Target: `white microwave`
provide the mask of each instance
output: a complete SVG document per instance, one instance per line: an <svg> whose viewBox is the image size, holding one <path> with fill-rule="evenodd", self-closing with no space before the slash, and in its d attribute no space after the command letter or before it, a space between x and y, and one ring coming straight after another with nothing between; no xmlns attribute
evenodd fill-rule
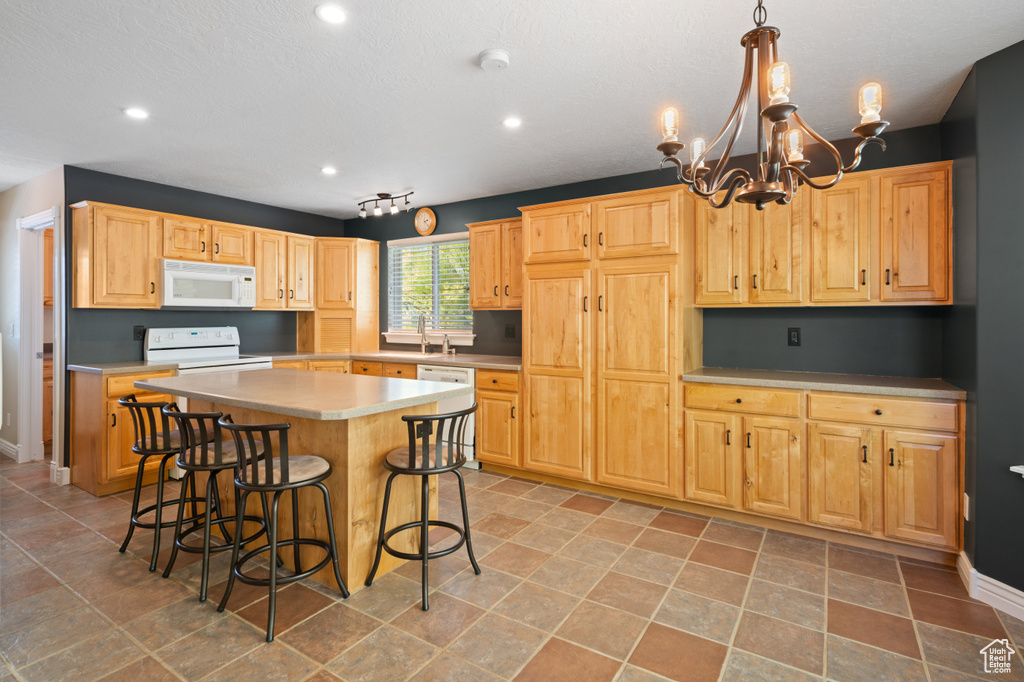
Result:
<svg viewBox="0 0 1024 682"><path fill-rule="evenodd" d="M255 267L171 260L161 260L162 266L162 307L207 307L230 308L253 308L255 304Z"/></svg>

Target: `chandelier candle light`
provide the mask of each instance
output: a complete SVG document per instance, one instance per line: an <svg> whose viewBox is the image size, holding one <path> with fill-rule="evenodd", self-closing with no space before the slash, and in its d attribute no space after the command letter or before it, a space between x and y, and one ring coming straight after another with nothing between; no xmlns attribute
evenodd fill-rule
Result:
<svg viewBox="0 0 1024 682"><path fill-rule="evenodd" d="M367 216L366 204L373 202L373 215L376 217L383 215L383 211L379 204L381 202L391 201L389 209L391 215L398 214L400 208L395 202L400 199L406 199L402 207L407 211L411 210L412 206L408 198L415 192L410 192L400 195L393 195L389 193L378 193L376 199L369 199L357 203L360 206L359 217L365 219Z"/></svg>
<svg viewBox="0 0 1024 682"><path fill-rule="evenodd" d="M689 186L692 192L706 199L712 207L723 208L733 201L754 204L759 211L768 203L789 204L801 183L817 189L827 189L838 183L844 174L858 168L866 144L875 143L885 149L885 144L879 136L889 123L881 119L881 86L875 82L865 84L859 91L859 110L862 122L852 131L862 138L849 165L845 166L838 150L803 121L797 113L797 105L789 101L790 85L790 69L787 63L778 59L776 42L781 33L778 28L764 25L766 14L762 0L758 0L754 15L755 27L743 36L740 44L746 49L744 73L739 95L725 126L709 145L700 136L690 142L689 167L685 169L677 154L686 146L678 141L680 114L675 107L666 108L661 115L663 142L656 148L664 154L661 166L668 162L676 164L679 181ZM741 132L756 73L758 114L757 119L757 162L756 179L747 171L739 167L728 168L732 150ZM829 152L837 164L833 176L815 181L804 172L810 161L803 156L805 133ZM709 153L732 129L721 157L712 169L704 165Z"/></svg>

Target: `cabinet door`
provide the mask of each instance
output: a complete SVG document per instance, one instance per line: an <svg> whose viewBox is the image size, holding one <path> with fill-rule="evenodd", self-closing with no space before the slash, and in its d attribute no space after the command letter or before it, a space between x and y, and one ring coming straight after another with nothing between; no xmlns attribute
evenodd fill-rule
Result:
<svg viewBox="0 0 1024 682"><path fill-rule="evenodd" d="M808 520L813 523L838 527L849 530L869 532L873 529L881 499L881 438L879 432L865 427L810 422L808 428Z"/></svg>
<svg viewBox="0 0 1024 682"><path fill-rule="evenodd" d="M597 479L600 483L670 496L678 496L680 489L681 436L679 386L672 349L676 347L677 312L676 297L678 270L675 264L633 266L616 265L610 260L598 269L596 318L597 342Z"/></svg>
<svg viewBox="0 0 1024 682"><path fill-rule="evenodd" d="M746 285L742 271L742 259L745 231L750 209L747 205L736 203L721 209L712 208L706 201L700 201L696 203L695 238L695 289L696 305L740 304L743 298L742 293Z"/></svg>
<svg viewBox="0 0 1024 682"><path fill-rule="evenodd" d="M93 293L92 304L98 307L159 308L158 277L159 260L162 248L161 229L161 217L151 213L121 209L114 207L97 206L93 210L94 230L92 276Z"/></svg>
<svg viewBox="0 0 1024 682"><path fill-rule="evenodd" d="M527 273L525 278L524 323L525 412L528 416L523 437L524 468L576 479L591 480L593 443L592 414L591 315L594 303L590 294L591 272L586 270Z"/></svg>
<svg viewBox="0 0 1024 682"><path fill-rule="evenodd" d="M502 223L471 227L469 235L470 265L470 308L475 309L498 309L502 307L503 295L501 278L502 270Z"/></svg>
<svg viewBox="0 0 1024 682"><path fill-rule="evenodd" d="M523 229L521 219L503 224L502 235L502 277L504 298L502 307L506 309L521 309L523 304Z"/></svg>
<svg viewBox="0 0 1024 682"><path fill-rule="evenodd" d="M811 194L811 299L816 302L846 302L869 301L871 297L869 284L870 278L870 177L847 177L831 189L819 191L807 189Z"/></svg>
<svg viewBox="0 0 1024 682"><path fill-rule="evenodd" d="M881 301L945 301L949 299L950 271L950 231L947 209L949 200L948 171L942 170L895 173L880 177L881 213Z"/></svg>
<svg viewBox="0 0 1024 682"><path fill-rule="evenodd" d="M893 431L886 430L884 438L885 500L885 535L905 540L956 547L959 512L958 489L958 442L955 436Z"/></svg>
<svg viewBox="0 0 1024 682"><path fill-rule="evenodd" d="M208 228L201 221L167 217L163 219L163 257L169 259L181 259L197 261L209 261L214 250L208 243Z"/></svg>
<svg viewBox="0 0 1024 682"><path fill-rule="evenodd" d="M54 274L54 265L53 228L47 228L44 232L43 282L43 303L44 307L53 308Z"/></svg>
<svg viewBox="0 0 1024 682"><path fill-rule="evenodd" d="M210 259L215 262L227 264L252 265L252 237L254 230L248 227L216 223L212 223L211 228L211 239L213 243L213 252Z"/></svg>
<svg viewBox="0 0 1024 682"><path fill-rule="evenodd" d="M287 249L287 266L288 294L287 307L291 309L312 309L314 304L313 270L314 264L314 240L310 238L295 237L288 234L286 241Z"/></svg>
<svg viewBox="0 0 1024 682"><path fill-rule="evenodd" d="M298 360L294 360L290 361L273 361L273 368L280 368L299 369L303 370L307 369L307 365L306 361Z"/></svg>
<svg viewBox="0 0 1024 682"><path fill-rule="evenodd" d="M316 270L317 284L316 289L317 307L321 309L353 309L355 299L354 292L355 244L349 239L319 239L316 243L316 253L317 265Z"/></svg>
<svg viewBox="0 0 1024 682"><path fill-rule="evenodd" d="M347 374L350 373L352 361L310 361L307 368L313 371Z"/></svg>
<svg viewBox="0 0 1024 682"><path fill-rule="evenodd" d="M383 363L383 377L409 379L417 380L417 365L408 363Z"/></svg>
<svg viewBox="0 0 1024 682"><path fill-rule="evenodd" d="M672 254L678 252L678 204L676 191L672 191L636 197L624 197L597 202L594 207L594 224L597 235L597 256L603 258Z"/></svg>
<svg viewBox="0 0 1024 682"><path fill-rule="evenodd" d="M285 276L287 264L286 234L268 231L257 231L254 236L255 265L256 275L256 309L282 309L286 307L285 294Z"/></svg>
<svg viewBox="0 0 1024 682"><path fill-rule="evenodd" d="M805 484L803 450L801 442L802 422L797 420L759 417L745 417L744 423L744 507L749 510L795 519L802 519Z"/></svg>
<svg viewBox="0 0 1024 682"><path fill-rule="evenodd" d="M476 417L476 458L484 462L519 468L521 464L519 441L519 396L515 393L492 391L477 391L478 410Z"/></svg>
<svg viewBox="0 0 1024 682"><path fill-rule="evenodd" d="M383 363L379 362L353 361L352 364L352 373L362 375L382 377L383 375Z"/></svg>
<svg viewBox="0 0 1024 682"><path fill-rule="evenodd" d="M589 261L590 257L591 208L589 204L577 204L569 206L541 209L525 212L523 218L524 244L524 262L531 264L553 262Z"/></svg>
<svg viewBox="0 0 1024 682"><path fill-rule="evenodd" d="M685 497L690 500L737 508L741 507L741 438L741 417L724 413L686 410L685 415L685 446L684 450L685 472Z"/></svg>
<svg viewBox="0 0 1024 682"><path fill-rule="evenodd" d="M752 211L749 227L750 303L800 304L801 300L802 280L802 244L805 226L809 217L806 192L796 194L789 205L770 204L762 211Z"/></svg>
<svg viewBox="0 0 1024 682"><path fill-rule="evenodd" d="M120 406L115 399L107 402L106 419L107 436L106 475L105 482L128 478L133 480L137 473L140 456L132 451L136 436L131 414L128 408ZM138 396L141 402L173 402L171 396L146 394ZM160 457L152 457L147 461L146 472L158 470Z"/></svg>

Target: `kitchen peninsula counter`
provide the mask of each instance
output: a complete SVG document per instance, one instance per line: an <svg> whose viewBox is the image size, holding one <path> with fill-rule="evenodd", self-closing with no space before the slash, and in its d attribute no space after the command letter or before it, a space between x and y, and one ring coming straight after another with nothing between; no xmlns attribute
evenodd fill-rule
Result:
<svg viewBox="0 0 1024 682"><path fill-rule="evenodd" d="M291 455L315 454L329 461L334 471L326 481L334 511L334 528L343 578L352 592L362 587L373 559L385 483L384 457L390 450L408 444L408 431L402 415L437 413L437 400L473 393L471 386L287 369L253 370L148 379L135 382L137 388L187 398L189 412L224 412L239 424L289 423L288 440ZM420 486L415 477L400 477L393 486L388 525L392 527L418 518ZM326 541L329 530L323 522L322 499L318 490L299 490L299 525L301 534ZM279 538L291 538L291 504L280 505ZM228 513L234 513L231 476L219 481L221 498ZM304 546L302 559L307 566L322 559L322 550ZM245 513L262 516L258 496L250 496ZM332 570L325 568L313 577L328 585L335 586ZM385 553L380 570L390 570L403 562ZM431 482L431 518L437 518L436 477ZM398 549L416 551L418 542L411 532ZM283 552L281 557L291 569L291 552Z"/></svg>

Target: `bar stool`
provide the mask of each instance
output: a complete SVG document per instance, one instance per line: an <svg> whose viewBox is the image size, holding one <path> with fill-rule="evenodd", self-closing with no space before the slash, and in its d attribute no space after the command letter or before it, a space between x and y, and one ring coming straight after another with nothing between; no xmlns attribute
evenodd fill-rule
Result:
<svg viewBox="0 0 1024 682"><path fill-rule="evenodd" d="M409 444L391 451L385 456L384 467L392 472L387 479L375 559L365 585L371 586L384 550L397 558L422 561L422 610L428 610L428 560L450 555L465 544L476 575L482 573L472 550L464 480L459 469L467 462L462 446L469 415L477 410L476 402L470 408L447 414L403 416L408 428ZM389 531L385 530L393 480L400 475L421 476L421 515L419 520L403 524ZM450 522L429 519L429 476L453 472L459 481L464 528ZM416 527L420 528L420 551L416 553L402 552L391 547L387 542L396 534ZM429 527L445 527L459 533L458 541L445 549L429 552ZM430 437L437 433L432 445Z"/></svg>
<svg viewBox="0 0 1024 682"><path fill-rule="evenodd" d="M162 408L162 414L175 420L180 437L180 449L175 464L185 472L182 484L174 534L175 540L163 575L166 579L172 571L179 549L186 552L203 554L199 602L206 602L208 582L210 553L232 550L234 539L224 524L236 524L235 514L224 517L217 480L218 473L236 469L238 462L236 446L233 440L225 441L218 421L223 413L181 413L176 403L171 403ZM198 471L207 473L203 513L185 517L186 484L191 483L192 489L196 489L195 476ZM262 496L265 518L254 516L243 516L243 520L258 523L260 527L250 536L241 540L242 547L266 533L268 515L265 500ZM228 543L211 547L211 526L218 526ZM190 545L185 542L188 535L203 530L202 546ZM234 488L235 505L239 504L239 490ZM261 443L257 443L257 457L262 457ZM183 529L185 523L190 525Z"/></svg>
<svg viewBox="0 0 1024 682"><path fill-rule="evenodd" d="M246 501L250 493L260 494L266 511L266 496L273 496L269 506L268 543L239 556L242 540L238 531L234 537L231 572L225 592L217 610L223 611L229 599L235 578L247 584L269 587L268 623L266 641L273 642L276 607L276 590L278 585L295 582L315 574L330 563L342 595L345 599L350 595L341 576L334 534L334 525L329 493L323 483L332 473L331 464L323 458L309 455L289 456L287 435L291 424L255 425L235 425L228 414L218 420L219 426L231 432L240 464L236 470L235 485L240 494L236 509L236 529L241 528ZM302 538L299 533L298 489L310 486L319 488L323 496L328 542L311 538ZM243 572L244 564L266 551L275 559L281 546L292 546L295 565L294 575L280 577L276 560L269 561L270 579L252 577ZM281 494L291 490L293 529L292 539L278 541L278 510ZM314 546L326 550L327 556L313 567L303 570L300 555L300 545ZM277 457L273 444L277 440Z"/></svg>
<svg viewBox="0 0 1024 682"><path fill-rule="evenodd" d="M159 553L161 529L173 527L176 521L162 521L162 512L164 507L186 502L192 502L194 515L197 501L193 480L192 497L185 496L183 482L183 495L177 499L163 500L164 481L166 476L166 464L180 451L180 434L170 428L169 418L161 412L166 402L139 402L133 393L118 400L119 405L128 409L132 417L136 440L131 450L140 456L128 532L118 552L125 553L136 527L154 530L153 548L149 570L155 571ZM157 491L155 503L140 510L139 504L146 463L152 457L160 457L157 481ZM143 522L140 517L154 512L154 522Z"/></svg>

